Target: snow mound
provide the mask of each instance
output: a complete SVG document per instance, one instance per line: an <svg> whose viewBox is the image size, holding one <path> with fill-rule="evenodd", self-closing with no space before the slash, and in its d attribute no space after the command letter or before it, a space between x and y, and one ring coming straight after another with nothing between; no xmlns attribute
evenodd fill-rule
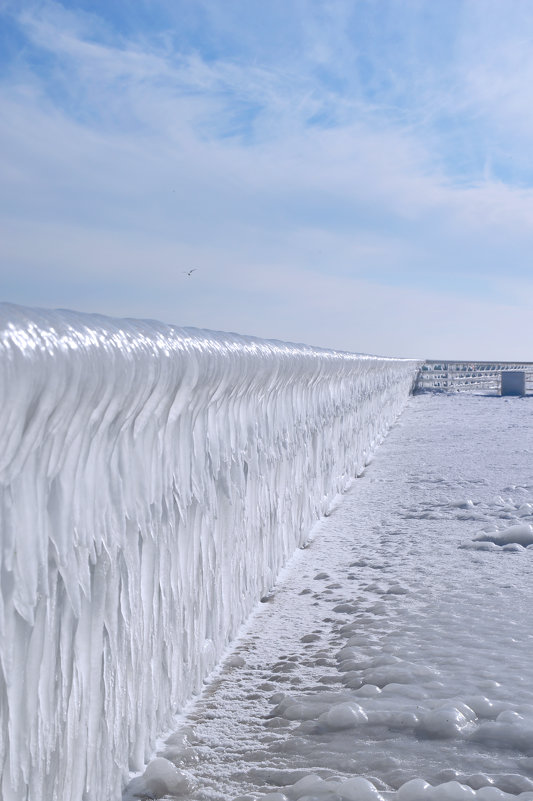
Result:
<svg viewBox="0 0 533 801"><path fill-rule="evenodd" d="M460 704L456 705L444 705L438 708L426 712L420 717L420 721L417 728L418 733L426 736L443 738L456 736L471 725L476 719L476 715L474 711L465 704Z"/></svg>
<svg viewBox="0 0 533 801"><path fill-rule="evenodd" d="M158 799L170 794L178 797L187 794L190 790L190 782L186 773L177 769L173 763L164 757L156 757L147 766L143 775L132 780L129 784L123 796L123 801L134 801L145 798Z"/></svg>
<svg viewBox="0 0 533 801"><path fill-rule="evenodd" d="M358 704L347 702L343 702L335 705L320 715L318 719L318 726L321 731L340 731L345 729L354 728L369 721L368 716Z"/></svg>
<svg viewBox="0 0 533 801"><path fill-rule="evenodd" d="M517 524L509 527L501 531L491 532L483 532L474 538L474 542L490 542L500 546L515 544L525 547L533 544L533 526L526 524Z"/></svg>

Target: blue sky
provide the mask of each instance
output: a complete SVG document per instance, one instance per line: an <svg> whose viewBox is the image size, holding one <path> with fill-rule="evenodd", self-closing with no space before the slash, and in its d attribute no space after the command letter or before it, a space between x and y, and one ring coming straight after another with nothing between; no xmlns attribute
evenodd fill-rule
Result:
<svg viewBox="0 0 533 801"><path fill-rule="evenodd" d="M4 300L35 306L62 307L231 331L356 351L432 358L533 359L533 102L533 4L528 0L86 0L78 2L0 1L0 261Z"/></svg>

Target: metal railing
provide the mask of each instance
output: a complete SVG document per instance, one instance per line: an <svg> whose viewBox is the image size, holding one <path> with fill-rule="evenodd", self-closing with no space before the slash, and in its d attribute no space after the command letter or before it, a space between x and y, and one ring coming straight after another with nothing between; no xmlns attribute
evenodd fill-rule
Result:
<svg viewBox="0 0 533 801"><path fill-rule="evenodd" d="M480 362L427 360L420 368L415 385L415 392L431 391L436 392L501 392L501 373L507 371L523 371L526 375L526 392L533 392L533 362Z"/></svg>

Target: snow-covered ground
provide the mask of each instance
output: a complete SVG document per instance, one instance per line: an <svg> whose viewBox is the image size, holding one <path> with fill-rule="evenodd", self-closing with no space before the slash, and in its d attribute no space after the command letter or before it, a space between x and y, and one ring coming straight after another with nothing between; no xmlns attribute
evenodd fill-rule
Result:
<svg viewBox="0 0 533 801"><path fill-rule="evenodd" d="M533 573L533 400L475 396L420 396L414 397L374 459L331 516L317 525L311 547L298 551L271 594L253 616L232 654L210 681L181 728L161 745L160 758L149 767L147 780L135 779L126 798L150 790L156 797L172 787L177 791L164 797L214 801L232 799L377 801L381 798L403 801L533 798L533 606L531 580Z"/></svg>

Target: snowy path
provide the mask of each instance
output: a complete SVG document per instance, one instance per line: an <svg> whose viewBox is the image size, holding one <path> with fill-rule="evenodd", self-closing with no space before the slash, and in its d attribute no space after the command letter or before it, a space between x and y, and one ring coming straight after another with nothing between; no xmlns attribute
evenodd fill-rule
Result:
<svg viewBox="0 0 533 801"><path fill-rule="evenodd" d="M297 553L270 598L255 614L232 655L192 709L187 726L176 733L161 752L191 777L190 800L268 797L269 801L284 799L397 799L401 801L511 798L533 799L533 549L515 543L533 543L533 444L531 399L421 396L413 399L370 465L333 514L319 525L310 547ZM473 540L484 530L486 541Z"/></svg>

